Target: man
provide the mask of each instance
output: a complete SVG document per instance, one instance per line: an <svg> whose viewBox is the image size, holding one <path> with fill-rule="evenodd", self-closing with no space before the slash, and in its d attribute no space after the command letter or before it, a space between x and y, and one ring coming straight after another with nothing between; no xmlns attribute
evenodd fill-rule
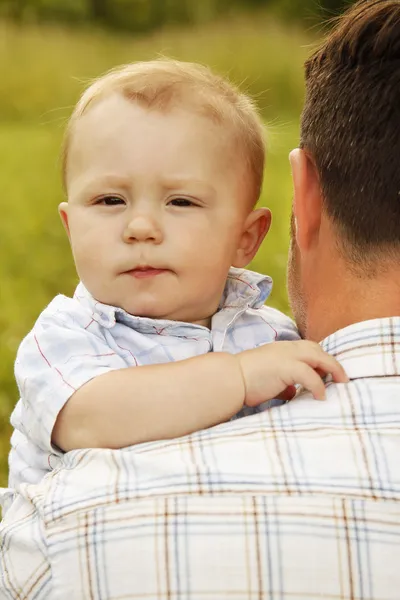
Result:
<svg viewBox="0 0 400 600"><path fill-rule="evenodd" d="M341 20L306 66L307 93L301 128L301 148L291 154L294 194L289 274L289 289L294 314L303 335L319 342L342 362L351 381L347 384L327 383L327 401L316 404L306 392L289 404L179 439L139 445L122 451L94 450L74 451L65 456L63 468L54 471L38 486L26 486L8 512L0 531L0 597L24 599L144 599L148 600L251 599L309 600L313 598L395 600L399 598L400 506L400 138L400 1L372 0L355 5Z"/></svg>

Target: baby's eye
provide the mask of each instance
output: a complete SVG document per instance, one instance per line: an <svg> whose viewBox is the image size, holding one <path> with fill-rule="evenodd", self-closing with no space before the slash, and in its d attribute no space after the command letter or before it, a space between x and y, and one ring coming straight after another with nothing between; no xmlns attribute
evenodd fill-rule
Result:
<svg viewBox="0 0 400 600"><path fill-rule="evenodd" d="M124 200L122 198L114 196L107 196L102 198L101 198L96 201L96 204L108 206L117 206L115 205L125 204Z"/></svg>
<svg viewBox="0 0 400 600"><path fill-rule="evenodd" d="M173 206L184 207L195 206L195 205L191 200L184 198L175 198L170 201L170 202Z"/></svg>

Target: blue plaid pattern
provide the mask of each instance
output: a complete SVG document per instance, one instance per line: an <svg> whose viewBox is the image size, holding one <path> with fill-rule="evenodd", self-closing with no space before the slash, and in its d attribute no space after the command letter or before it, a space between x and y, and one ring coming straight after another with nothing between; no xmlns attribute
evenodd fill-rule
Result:
<svg viewBox="0 0 400 600"><path fill-rule="evenodd" d="M65 454L56 468L37 485L22 484L0 527L0 598L24 600L215 600L319 600L398 600L400 587L400 391L400 317L355 324L326 339L322 344L344 364L350 379L348 384L327 383L327 401L315 402L306 391L285 405L178 439L144 444L121 450L80 450Z"/></svg>

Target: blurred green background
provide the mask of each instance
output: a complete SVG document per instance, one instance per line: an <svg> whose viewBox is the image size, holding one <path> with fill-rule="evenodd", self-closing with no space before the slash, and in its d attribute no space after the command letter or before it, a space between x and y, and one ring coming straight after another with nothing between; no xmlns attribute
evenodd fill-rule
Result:
<svg viewBox="0 0 400 600"><path fill-rule="evenodd" d="M269 150L266 177L261 203L272 208L274 220L272 228L252 267L273 276L275 283L271 303L284 311L288 311L285 287L285 273L291 193L287 152L297 145L299 116L303 97L303 62L321 35L321 23L343 9L347 0L149 0L0 0L0 221L0 485L6 484L10 432L9 417L18 396L13 375L13 364L17 347L47 303L58 293L72 294L77 280L67 241L57 214L57 205L63 198L60 180L60 144L65 124L73 106L89 79L120 63L154 58L161 55L204 63L233 80L256 99L267 125Z"/></svg>

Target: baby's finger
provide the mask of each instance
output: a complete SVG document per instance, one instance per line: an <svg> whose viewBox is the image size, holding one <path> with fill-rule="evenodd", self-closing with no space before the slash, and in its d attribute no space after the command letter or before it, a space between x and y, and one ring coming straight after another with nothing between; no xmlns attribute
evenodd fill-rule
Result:
<svg viewBox="0 0 400 600"><path fill-rule="evenodd" d="M333 380L337 383L347 383L349 379L342 365L333 357L325 352L320 352L315 360L316 361L310 364L321 373L325 375L331 374Z"/></svg>
<svg viewBox="0 0 400 600"><path fill-rule="evenodd" d="M298 383L311 392L315 399L320 400L325 400L325 386L323 381L316 371L311 367L305 363L299 362L292 372L294 382Z"/></svg>
<svg viewBox="0 0 400 600"><path fill-rule="evenodd" d="M349 382L349 378L345 370L341 364L337 361L335 361L337 366L335 370L336 371L331 371L331 373L333 380L337 383L347 383Z"/></svg>

